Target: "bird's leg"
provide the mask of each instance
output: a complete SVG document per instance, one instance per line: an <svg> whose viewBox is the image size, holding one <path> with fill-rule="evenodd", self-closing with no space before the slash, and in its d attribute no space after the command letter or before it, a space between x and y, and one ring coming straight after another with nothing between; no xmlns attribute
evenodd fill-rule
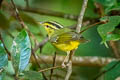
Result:
<svg viewBox="0 0 120 80"><path fill-rule="evenodd" d="M72 73L72 58L74 54L75 50L71 50L69 54L69 57L67 65L66 63L67 69L67 74L66 75L65 80L69 80L70 77Z"/></svg>
<svg viewBox="0 0 120 80"><path fill-rule="evenodd" d="M71 65L73 54L74 56L75 50L71 50L69 54L69 56L66 66L67 66Z"/></svg>
<svg viewBox="0 0 120 80"><path fill-rule="evenodd" d="M70 51L67 51L67 55L64 60L62 64L62 67L65 68L67 63L68 63L69 59Z"/></svg>

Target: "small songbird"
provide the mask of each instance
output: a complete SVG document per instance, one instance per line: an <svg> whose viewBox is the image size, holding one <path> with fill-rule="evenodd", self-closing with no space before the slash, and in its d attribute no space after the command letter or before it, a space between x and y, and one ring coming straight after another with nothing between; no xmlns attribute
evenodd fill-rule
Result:
<svg viewBox="0 0 120 80"><path fill-rule="evenodd" d="M56 22L50 21L46 21L48 22L43 22L41 23L45 28L48 34L49 39L52 44L58 49L67 53L67 55L64 60L62 64L63 67L65 67L65 62L67 62L69 57L70 51L77 49L80 43L83 43L87 41L87 40L82 37L81 34L77 33L73 30L69 28L65 28L60 24Z"/></svg>

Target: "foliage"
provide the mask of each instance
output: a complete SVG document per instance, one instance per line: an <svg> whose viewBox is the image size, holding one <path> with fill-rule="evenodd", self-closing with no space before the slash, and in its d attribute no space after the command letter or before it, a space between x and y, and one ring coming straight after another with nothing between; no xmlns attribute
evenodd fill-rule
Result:
<svg viewBox="0 0 120 80"><path fill-rule="evenodd" d="M120 16L110 16L112 17L107 17L107 21L109 21L105 24L103 24L98 27L98 31L101 37L102 37L102 41L103 43L107 41L114 40L112 41L119 40L120 36L116 33L117 34L113 33L112 33L119 24L120 22Z"/></svg>
<svg viewBox="0 0 120 80"><path fill-rule="evenodd" d="M109 64L102 68L101 72L105 72L102 74L102 79L105 80L113 80L117 79L120 75L119 69L120 69L119 65L120 67L120 61L114 61L110 63Z"/></svg>
<svg viewBox="0 0 120 80"><path fill-rule="evenodd" d="M42 25L38 24L41 22L48 21L55 21L63 25L65 28L61 29L60 31L56 31L53 37L56 39L57 35L59 35L65 32L69 32L71 29L75 29L77 23L77 19L81 9L82 3L83 0L13 0L18 10L19 15L16 16L16 14L11 3L11 0L1 0L4 2L0 3L0 33L2 37L1 36L0 43L0 80L7 80L5 79L13 80L16 78L15 77L21 80L43 80L43 74L40 74L42 73L37 71L46 68L53 66L53 62L51 66L49 59L46 63L43 58L43 60L38 57L41 56L52 56L54 59L54 53L56 52L58 56L65 55L64 52L58 50L50 43L50 39L48 42L41 46L35 51L34 50L36 47L35 38L37 42L41 42L47 37L47 33ZM89 56L93 57L94 56L107 58L108 57L116 58L116 56L114 56L115 51L116 51L120 52L120 48L119 44L120 40L120 0L89 0L84 19L82 30L86 29L89 25L96 23L99 21L105 22L104 23L96 25L91 28L88 29L80 35L84 37L90 41L88 43L79 45L78 49L76 50L75 55L77 57ZM118 77L120 76L119 68L120 66L120 62L118 61L114 61L109 64L101 68L99 67L90 67L85 65L85 67L77 66L73 67L73 72L70 78L70 80L91 80L95 77L101 73L103 75L99 76L99 80L114 80ZM53 73L52 78L53 80L57 80L58 79L63 80L65 76L66 72L65 69L56 69ZM117 47L115 47L119 50L115 50L111 47L106 48L105 45L110 45L110 41L117 43ZM21 20L24 22L28 29L23 29L23 27L21 27L21 23L23 26L23 23L18 20L18 19L20 15ZM44 73L49 79L51 73L50 70ZM6 53L10 52L11 54L9 55ZM52 38L51 41L54 41L54 38ZM31 54L35 53L34 54L34 58ZM57 63L57 61L55 65L59 65ZM105 44L100 44L100 43L104 43ZM38 62L35 60L38 59ZM37 56L35 59L35 55ZM8 51L5 50L7 49ZM40 63L42 62L43 64Z"/></svg>
<svg viewBox="0 0 120 80"><path fill-rule="evenodd" d="M31 55L31 45L28 34L23 30L24 31L21 31L18 35L13 41L13 43L11 51L12 55L11 53L13 65L15 70L16 70L16 72L20 71L20 72L24 70L28 63Z"/></svg>
<svg viewBox="0 0 120 80"><path fill-rule="evenodd" d="M26 31L24 30L23 30L14 38L11 51L12 55L11 53L12 57L12 63L11 65L10 61L8 67L6 66L8 62L8 58L2 42L0 40L0 64L1 62L0 67L0 69L6 69L4 70L7 72L5 72L2 72L1 76L0 74L0 78L1 80L5 79L2 77L5 76L5 73L8 73L12 75L17 74L19 75L23 70L24 72L24 70L26 67L28 65L31 54L31 45L29 37ZM14 70L12 71L11 69L13 68ZM15 70L15 74L14 72Z"/></svg>

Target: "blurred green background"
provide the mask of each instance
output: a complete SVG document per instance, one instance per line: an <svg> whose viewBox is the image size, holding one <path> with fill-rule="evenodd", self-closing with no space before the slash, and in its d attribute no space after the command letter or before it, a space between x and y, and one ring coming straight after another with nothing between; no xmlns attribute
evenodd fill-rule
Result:
<svg viewBox="0 0 120 80"><path fill-rule="evenodd" d="M103 43L102 45L101 43L101 39L97 31L97 26L95 26L82 33L82 34L86 39L91 40L87 43L83 44L82 43L76 51L75 56L97 56L108 57L112 57L114 56L110 48L106 48ZM36 8L39 10L44 9L50 11L54 11L61 12L67 14L79 15L81 9L82 1L84 0L28 0L29 2L29 7L32 8ZM97 75L101 68L100 67L96 67L78 66L74 66L73 68L73 72L70 80L93 80L93 78ZM95 6L95 2L99 2L102 6L103 4L104 9L108 8L112 6L116 5L116 0L89 0L87 9L86 10L84 18L84 21L90 20L98 18L99 20L99 14L95 11L96 7ZM77 20L73 20L62 18L59 17L42 15L28 12L25 12L21 11L21 12L26 14L33 18L37 22L42 21L40 22L49 21L55 21L61 24L65 27L70 27L68 26L76 25L77 24ZM31 25L32 24L25 22L26 23L30 30L30 31L34 33L39 41L41 41L43 40L46 33L42 27L41 29L41 26ZM42 49L42 54L45 55L53 55L53 54L55 50L53 46L49 43L48 43L44 45ZM62 80L66 71L61 69L57 69L59 70L55 70L56 72L54 73L58 74L57 76L56 74L55 80L56 80L58 76L59 79L57 80ZM12 42L12 38L9 37L4 34L4 40L6 45L9 50L11 49ZM16 5L22 7L26 7L26 3L25 0L14 0ZM10 30L15 37L17 33L17 31L13 29L12 29L10 29ZM21 25L17 24L12 24L9 26L14 27L17 25L18 27ZM65 54L56 54L59 55L67 55ZM6 16L10 18L10 16L6 14ZM60 72L64 73L59 75L59 74ZM81 27L84 28L88 26L86 26ZM38 35L36 34L40 34L40 36ZM29 22L29 20L27 21ZM91 22L90 24L92 24ZM43 66L45 66L44 64Z"/></svg>

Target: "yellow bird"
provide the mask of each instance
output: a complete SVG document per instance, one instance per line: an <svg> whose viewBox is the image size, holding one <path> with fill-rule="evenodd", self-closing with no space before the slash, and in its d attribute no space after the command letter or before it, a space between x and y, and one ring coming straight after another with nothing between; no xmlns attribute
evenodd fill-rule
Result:
<svg viewBox="0 0 120 80"><path fill-rule="evenodd" d="M48 34L48 36L50 40L51 43L58 49L62 51L67 52L67 55L65 59L64 60L62 65L65 66L65 64L64 63L68 61L67 59L69 56L70 51L73 50L77 49L80 43L83 43L87 41L88 40L86 40L81 36L82 35L77 33L73 30L68 28L64 28L63 26L56 22L50 21L46 22L43 22L41 23L45 28Z"/></svg>

